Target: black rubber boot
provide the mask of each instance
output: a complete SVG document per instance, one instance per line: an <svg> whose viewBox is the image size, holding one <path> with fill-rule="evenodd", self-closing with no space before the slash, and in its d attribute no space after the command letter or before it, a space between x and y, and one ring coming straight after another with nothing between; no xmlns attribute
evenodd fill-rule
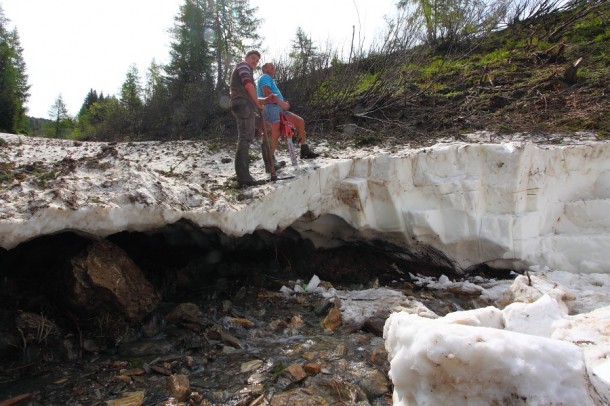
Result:
<svg viewBox="0 0 610 406"><path fill-rule="evenodd" d="M311 159L319 157L321 155L314 152L309 148L307 144L302 144L300 148L300 158L303 159Z"/></svg>
<svg viewBox="0 0 610 406"><path fill-rule="evenodd" d="M249 170L249 145L247 142L239 141L237 146L237 150L235 160L235 169L237 177L237 181L240 185L247 186L259 185L265 183L265 181L258 181L251 176Z"/></svg>

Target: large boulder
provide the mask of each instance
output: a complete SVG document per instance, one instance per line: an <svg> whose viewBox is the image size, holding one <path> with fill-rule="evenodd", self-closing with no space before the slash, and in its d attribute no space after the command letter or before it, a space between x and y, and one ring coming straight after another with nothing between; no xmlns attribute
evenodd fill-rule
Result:
<svg viewBox="0 0 610 406"><path fill-rule="evenodd" d="M72 281L70 288L70 302L83 312L96 312L103 307L110 307L125 315L129 320L140 320L153 309L160 300L160 295L145 277L140 269L122 249L105 240L93 241L83 253L71 259L69 270Z"/></svg>

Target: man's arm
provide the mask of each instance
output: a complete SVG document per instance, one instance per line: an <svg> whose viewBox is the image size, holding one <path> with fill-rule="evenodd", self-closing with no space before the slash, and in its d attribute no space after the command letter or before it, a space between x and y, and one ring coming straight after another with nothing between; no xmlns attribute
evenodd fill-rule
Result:
<svg viewBox="0 0 610 406"><path fill-rule="evenodd" d="M253 84L254 83L248 82L244 86L249 95L254 102L256 106L260 108L262 107L261 100L265 100L263 99L259 99L256 93L256 89Z"/></svg>
<svg viewBox="0 0 610 406"><path fill-rule="evenodd" d="M276 103L284 110L289 110L290 106L288 102L286 101L281 100L277 99ZM268 86L264 86L262 87L263 95L266 97L271 95L275 94L271 92L271 88Z"/></svg>

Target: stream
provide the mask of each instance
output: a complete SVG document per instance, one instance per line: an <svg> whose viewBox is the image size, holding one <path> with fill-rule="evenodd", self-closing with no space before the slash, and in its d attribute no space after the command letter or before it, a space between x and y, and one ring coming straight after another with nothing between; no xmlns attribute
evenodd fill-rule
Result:
<svg viewBox="0 0 610 406"><path fill-rule="evenodd" d="M0 405L314 405L392 405L392 386L388 373L390 368L383 340L383 326L393 307L408 307L432 316L490 305L476 291L452 290L430 290L415 283L413 276L466 278L464 274L423 257L415 258L384 242L355 243L328 250L310 248L292 235L275 236L265 233L234 239L212 233L200 234L196 246L172 232L172 244L167 244L167 230L157 234L123 233L107 238L127 251L163 296L154 310L135 323L110 312L76 316L51 299L49 282L57 277L41 276L41 267L25 266L20 270L4 271L1 313L4 327L0 337L3 360L0 366ZM81 237L68 233L42 243L58 262L46 258L46 273L57 272L59 260L58 246L78 247ZM483 284L511 277L510 273L482 269L466 275L475 283ZM3 266L27 260L37 243L0 254ZM18 320L29 320L31 329L21 328L22 343L17 342L7 327L16 313ZM319 277L318 289L308 292L308 284ZM361 308L362 318L349 314Z"/></svg>

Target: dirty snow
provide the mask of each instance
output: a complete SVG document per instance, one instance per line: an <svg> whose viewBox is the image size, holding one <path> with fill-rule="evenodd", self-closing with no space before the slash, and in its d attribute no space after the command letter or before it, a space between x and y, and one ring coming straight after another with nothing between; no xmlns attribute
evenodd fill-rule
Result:
<svg viewBox="0 0 610 406"><path fill-rule="evenodd" d="M323 155L320 159L299 162L299 168L288 167L279 174L295 178L241 190L230 187L233 174L233 150L214 149L213 143L187 141L127 143L92 143L1 134L0 154L1 170L12 175L0 177L0 247L10 248L39 235L71 230L102 236L126 230L141 231L166 225L185 218L202 227L217 227L229 235L243 235L258 229L274 231L293 225L317 243L332 243L327 230L315 237L317 227L328 227L328 215L343 220L334 224L332 234L339 235L355 231L391 235L407 245L428 245L441 251L463 268L480 263L523 269L534 264L575 273L610 273L610 215L610 143L589 141L567 145L539 145L523 142L507 142L495 144L440 143L430 148L391 147L360 150L332 147L326 144L315 146ZM265 178L262 160L257 158L251 170L257 178ZM290 161L281 147L278 158ZM306 214L314 220L296 224ZM257 145L253 145L252 156L260 156Z"/></svg>

